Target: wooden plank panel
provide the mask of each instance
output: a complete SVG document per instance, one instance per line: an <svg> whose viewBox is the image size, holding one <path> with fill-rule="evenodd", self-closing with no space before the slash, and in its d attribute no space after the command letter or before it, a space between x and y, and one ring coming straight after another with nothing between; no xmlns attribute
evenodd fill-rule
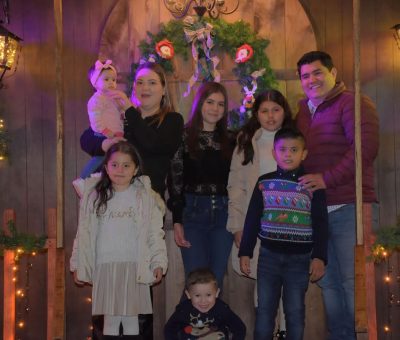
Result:
<svg viewBox="0 0 400 340"><path fill-rule="evenodd" d="M395 149L396 181L396 216L400 216L400 195L399 197L400 189L400 137L399 139L400 133L400 75L400 41L398 46L393 38L389 41L391 42L393 57L393 75L394 79L393 84L393 92L394 98L398 98L393 102L394 118L394 128L395 144L394 151ZM391 27L395 24L400 23L400 19L399 15L400 11L400 1L392 0L392 17L390 25Z"/></svg>
<svg viewBox="0 0 400 340"><path fill-rule="evenodd" d="M27 181L26 170L27 166L26 143L26 132L25 83L26 70L25 64L29 59L29 41L25 43L20 56L17 71L10 77L6 75L3 81L6 87L0 91L0 99L2 111L11 140L9 144L9 160L2 164L0 180L0 185L2 189L6 189L0 197L0 211L9 208L15 209L21 223L26 224L27 218ZM23 38L25 33L23 5L21 1L16 1L13 5L14 13L8 29ZM18 190L10 190L10 184L18 184Z"/></svg>
<svg viewBox="0 0 400 340"><path fill-rule="evenodd" d="M284 37L285 37L285 0L257 0L254 4L254 22L256 23L256 27L257 32L260 36L268 38L270 40L270 44L266 50L266 54L267 54L273 69L285 69L286 65L286 46Z"/></svg>
<svg viewBox="0 0 400 340"><path fill-rule="evenodd" d="M393 53L392 36L387 24L392 18L392 8L390 2L385 2L375 6L376 17L380 19L376 21L376 61L378 77L375 81L377 88L376 92L377 96L376 101L377 109L380 114L380 147L377 162L379 170L378 178L379 184L379 199L381 204L384 209L380 215L381 225L393 225L396 220L396 194L392 187L396 183L395 170L396 166L395 159L395 135L394 124L395 114L393 109L395 99L393 85L394 78L393 71Z"/></svg>
<svg viewBox="0 0 400 340"><path fill-rule="evenodd" d="M321 50L325 50L326 46L326 37L325 33L326 29L326 9L324 1L312 0L298 0L304 9L311 23L316 37L317 43L317 48Z"/></svg>
<svg viewBox="0 0 400 340"><path fill-rule="evenodd" d="M13 280L14 276L13 265L14 267L14 257L15 255L13 250L4 250L3 267L4 276L3 305L3 332L2 332L4 340L14 340L16 335L15 322L16 318L15 283ZM8 209L3 212L3 229L7 234L9 233L8 226L8 222L12 221L16 224L16 215L14 210Z"/></svg>
<svg viewBox="0 0 400 340"><path fill-rule="evenodd" d="M10 76L6 75L3 79L5 86L0 92L0 113L3 117L11 140L9 147L10 158L5 162L1 162L0 169L0 187L2 190L0 197L0 213L9 208L13 208L18 211L19 221L22 225L26 225L26 176L25 172L26 166L26 152L25 129L24 78L25 71L24 58L24 52L20 56L17 72ZM23 20L22 1L14 1L13 6L13 15L10 24L7 28L19 36L23 38L24 34L23 27ZM3 271L0 271L0 291L4 290L3 281ZM0 299L0 320L3 320L3 299ZM10 190L10 184L18 182L18 190ZM0 322L0 334L3 334L3 322ZM1 268L4 264L3 258L0 258Z"/></svg>
<svg viewBox="0 0 400 340"><path fill-rule="evenodd" d="M285 0L285 7L284 19L285 23L285 46L286 53L284 69L288 70L291 69L296 69L296 65L299 58L305 53L314 50L317 48L315 35L310 21L303 9L297 0Z"/></svg>
<svg viewBox="0 0 400 340"><path fill-rule="evenodd" d="M341 17L342 35L341 39L342 39L341 45L343 46L342 53L341 78L344 82L349 88L353 88L354 78L354 51L352 42L353 38L353 24L352 15L353 11L352 6L352 1L345 0L341 0L341 9L342 13ZM361 58L361 64L365 61ZM360 44L363 44L362 40ZM361 13L360 16L361 19ZM361 32L360 35L361 38Z"/></svg>
<svg viewBox="0 0 400 340"><path fill-rule="evenodd" d="M324 7L325 7L326 24L325 28L325 32L326 42L325 51L329 53L332 56L334 64L338 70L338 79L342 79L342 55L343 51L342 42L342 30L341 19L343 15L341 5L341 1L336 1L334 2L327 2ZM350 44L349 40L346 44ZM350 16L350 14L346 14Z"/></svg>

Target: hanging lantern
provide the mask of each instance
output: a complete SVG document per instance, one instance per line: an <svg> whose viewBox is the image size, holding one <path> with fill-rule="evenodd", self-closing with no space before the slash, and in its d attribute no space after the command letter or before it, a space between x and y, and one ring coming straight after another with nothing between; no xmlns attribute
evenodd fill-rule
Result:
<svg viewBox="0 0 400 340"><path fill-rule="evenodd" d="M15 71L21 47L20 42L23 40L17 36L9 31L7 29L0 25L0 73L1 71L0 80L0 87L2 87L2 80L4 76L6 71Z"/></svg>

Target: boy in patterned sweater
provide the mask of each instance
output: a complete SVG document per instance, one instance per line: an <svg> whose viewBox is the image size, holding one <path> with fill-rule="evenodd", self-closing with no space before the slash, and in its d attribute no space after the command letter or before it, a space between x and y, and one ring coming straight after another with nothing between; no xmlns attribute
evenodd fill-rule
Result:
<svg viewBox="0 0 400 340"><path fill-rule="evenodd" d="M250 261L258 235L261 241L257 272L257 286L258 302L254 339L272 339L279 300L282 292L287 331L286 339L299 340L303 339L305 316L305 307L304 302L309 280L316 282L323 276L327 258L328 219L325 190L317 190L312 193L299 185L298 178L305 174L301 164L307 154L304 137L299 131L292 128L283 128L276 133L272 152L278 166L276 171L260 176L253 192L247 213L239 253L241 271L247 275L251 274Z"/></svg>

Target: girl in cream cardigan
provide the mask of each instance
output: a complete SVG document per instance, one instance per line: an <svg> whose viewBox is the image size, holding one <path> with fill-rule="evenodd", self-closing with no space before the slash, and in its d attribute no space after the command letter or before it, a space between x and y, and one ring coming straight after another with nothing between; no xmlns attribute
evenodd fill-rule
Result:
<svg viewBox="0 0 400 340"><path fill-rule="evenodd" d="M121 322L123 327L123 335L139 335L138 314L152 314L150 286L160 281L167 268L167 256L163 227L164 204L159 195L152 191L148 177L141 175L141 161L137 152L128 142L120 142L113 145L106 154L100 178L92 177L82 182L78 232L74 244L74 248L70 263L70 268L77 284L89 283L93 285L92 296L92 315L104 315L104 336L118 336Z"/></svg>
<svg viewBox="0 0 400 340"><path fill-rule="evenodd" d="M227 189L229 197L227 229L234 234L234 243L231 254L233 269L240 275L244 275L240 270L238 254L241 239L247 210L253 190L259 176L276 170L276 162L272 156L273 142L275 132L283 126L292 125L292 112L285 97L277 90L270 89L263 92L258 95L252 108L252 116L239 132L237 140L237 145L233 153ZM251 317L254 313L254 307L249 304L249 311L241 307L239 315L249 328L252 322ZM259 247L258 241L251 262L252 273L251 278L256 279L258 253ZM255 286L253 280L246 280L241 283L246 286L245 291L252 291L246 287L250 285ZM282 329L284 320L283 317L280 323L280 329ZM251 295L247 298L251 299Z"/></svg>

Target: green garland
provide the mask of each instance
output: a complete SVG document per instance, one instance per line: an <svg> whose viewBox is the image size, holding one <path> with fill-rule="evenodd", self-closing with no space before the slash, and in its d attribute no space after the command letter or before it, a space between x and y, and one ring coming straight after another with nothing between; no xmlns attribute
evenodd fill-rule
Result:
<svg viewBox="0 0 400 340"><path fill-rule="evenodd" d="M249 24L241 20L231 23L226 22L222 19L200 18L193 26L199 29L207 23L212 25L212 37L214 44L211 54L214 56L219 53L226 53L235 60L237 48L244 44L250 45L253 49L253 55L248 61L238 64L233 68L233 72L236 76L241 86L250 86L252 79L251 75L254 71L265 69L264 74L257 79L257 88L255 95L268 88L274 88L277 84L276 79L271 68L269 60L265 53L265 50L269 43L268 39L258 37ZM159 32L155 33L147 32L147 40L142 40L139 44L139 48L141 52L142 60L149 60L150 57L163 66L164 70L168 73L172 73L174 69L173 65L170 59L166 59L159 56L156 51L156 45L161 41L167 39L172 43L175 54L181 56L186 60L191 56L191 43L187 42L184 31L185 23L181 20L172 20L165 24L161 24ZM200 70L201 75L204 81L210 81L214 80L210 67L210 63L199 47L199 57L203 59ZM249 112L245 115L241 114L238 109L233 109L230 114L231 128L235 129L241 126L248 117ZM135 73L140 63L134 63L131 65L130 86L129 91L131 91Z"/></svg>
<svg viewBox="0 0 400 340"><path fill-rule="evenodd" d="M375 263L379 263L386 260L390 254L396 251L400 251L400 216L398 218L396 226L386 228L382 228L377 232L376 239L371 249L372 253L370 257Z"/></svg>
<svg viewBox="0 0 400 340"><path fill-rule="evenodd" d="M5 231L0 231L0 255L3 255L4 250L12 250L21 249L25 252L30 253L44 250L47 237L44 235L40 236L36 236L31 234L17 232L14 222L10 220L8 223L9 236Z"/></svg>

